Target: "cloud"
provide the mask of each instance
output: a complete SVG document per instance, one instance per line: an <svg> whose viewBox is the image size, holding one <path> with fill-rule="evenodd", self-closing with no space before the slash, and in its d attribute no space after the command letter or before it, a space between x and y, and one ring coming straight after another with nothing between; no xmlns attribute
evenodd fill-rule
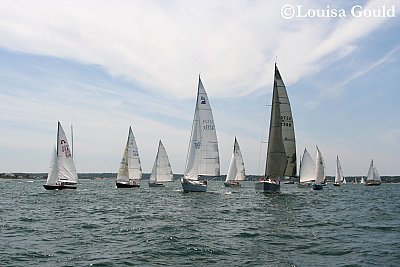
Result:
<svg viewBox="0 0 400 267"><path fill-rule="evenodd" d="M318 19L313 20L300 18L290 21L284 20L280 14L281 4L262 1L168 1L168 4L157 1L118 1L117 3L105 1L42 1L29 2L17 1L3 2L1 8L0 25L0 45L8 49L72 59L87 64L94 64L102 66L112 74L125 76L143 87L156 92L162 91L176 97L192 97L195 78L200 72L208 86L210 95L224 96L231 94L242 96L270 83L275 55L285 71L289 85L303 76L321 69L334 58L346 56L353 51L352 44L384 23L385 19L368 18L364 19L334 19L330 20ZM319 7L318 2L306 1L304 6ZM366 7L375 7L378 1L370 1ZM378 5L396 3L393 1L387 1Z"/></svg>

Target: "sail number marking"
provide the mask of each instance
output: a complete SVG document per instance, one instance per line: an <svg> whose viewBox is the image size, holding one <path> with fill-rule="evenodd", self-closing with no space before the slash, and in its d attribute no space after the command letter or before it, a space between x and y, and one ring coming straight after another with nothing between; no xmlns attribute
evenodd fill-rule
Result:
<svg viewBox="0 0 400 267"><path fill-rule="evenodd" d="M292 127L292 118L293 117L289 116L283 115L285 116L281 116L281 126L288 127Z"/></svg>
<svg viewBox="0 0 400 267"><path fill-rule="evenodd" d="M211 119L203 119L202 122L203 126L203 130L214 130L215 128L214 121Z"/></svg>
<svg viewBox="0 0 400 267"><path fill-rule="evenodd" d="M71 154L71 150L70 152L69 146L65 140L60 140L62 154L63 152L65 155L65 157L70 157L72 156Z"/></svg>

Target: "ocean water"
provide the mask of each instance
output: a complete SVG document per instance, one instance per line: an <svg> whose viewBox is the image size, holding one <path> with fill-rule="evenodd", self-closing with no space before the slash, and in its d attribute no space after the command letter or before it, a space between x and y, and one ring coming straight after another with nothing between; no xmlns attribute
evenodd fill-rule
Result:
<svg viewBox="0 0 400 267"><path fill-rule="evenodd" d="M283 185L280 194L263 195L254 192L254 182L245 182L241 188L230 189L224 187L222 182L210 181L208 193L182 193L179 181L169 184L164 188L149 188L145 180L140 189L116 189L113 180L81 180L78 190L47 191L42 187L43 181L13 180L0 180L0 266L7 266L309 266L400 266L400 184L383 184L377 187L349 184L339 187L328 185L321 191L298 188L294 185Z"/></svg>

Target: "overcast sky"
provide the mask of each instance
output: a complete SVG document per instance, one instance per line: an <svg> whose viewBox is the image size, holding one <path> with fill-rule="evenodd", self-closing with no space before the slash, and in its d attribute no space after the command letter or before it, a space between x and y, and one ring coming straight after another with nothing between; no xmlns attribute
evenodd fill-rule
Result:
<svg viewBox="0 0 400 267"><path fill-rule="evenodd" d="M237 0L215 1L121 1L88 1L36 1L0 0L0 172L48 172L52 148L56 141L57 120L61 122L68 135L70 124L74 126L74 153L77 172L117 172L130 126L134 131L144 172L151 172L159 139L164 142L174 173L183 173L196 99L198 77L200 73L213 110L219 143L222 174L226 174L236 135L243 154L247 175L264 173L266 146L262 142L267 141L274 65L276 60L286 85L292 107L297 141L298 158L306 147L315 158L315 145L319 147L325 160L327 175L334 175L336 155L340 157L344 175L366 175L372 157L381 175L400 175L399 153L400 147L400 0L374 1L312 1L241 1ZM285 19L287 4L295 8L294 18ZM333 9L344 11L345 17L333 17ZM362 14L356 17L350 12L357 5ZM322 10L328 17L311 16L317 10ZM368 17L366 10L375 11L378 17Z"/></svg>

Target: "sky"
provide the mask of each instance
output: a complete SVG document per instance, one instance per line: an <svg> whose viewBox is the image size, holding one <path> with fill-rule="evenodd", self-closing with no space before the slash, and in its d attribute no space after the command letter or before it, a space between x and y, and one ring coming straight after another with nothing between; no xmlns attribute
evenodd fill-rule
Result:
<svg viewBox="0 0 400 267"><path fill-rule="evenodd" d="M324 157L327 175L335 175L336 155L340 158L344 175L366 175L372 157L380 175L400 175L399 153L400 145L400 0L364 1L333 0L329 1L306 0L302 1L228 0L214 1L104 0L56 1L0 0L0 172L48 172L51 152L56 142L57 121L61 122L68 136L73 124L75 164L78 172L118 172L130 125L135 135L144 172L151 172L159 140L164 142L174 173L183 173L185 165L196 98L198 78L200 74L212 106L219 144L221 173L226 175L236 135L242 151L247 175L264 173L274 66L276 62L286 85L292 108L299 159L305 147L315 157L316 144Z"/></svg>

